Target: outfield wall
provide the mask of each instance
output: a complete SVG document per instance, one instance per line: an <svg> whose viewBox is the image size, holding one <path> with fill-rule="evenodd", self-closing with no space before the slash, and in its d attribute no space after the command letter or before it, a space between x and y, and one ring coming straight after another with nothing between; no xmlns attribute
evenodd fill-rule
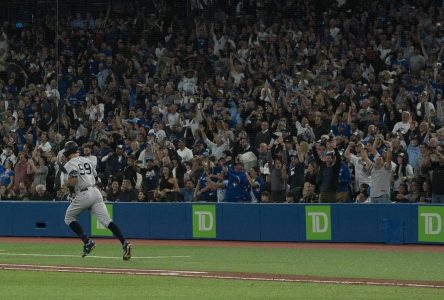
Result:
<svg viewBox="0 0 444 300"><path fill-rule="evenodd" d="M333 204L329 205L281 204L241 204L225 203L221 204L185 203L108 203L107 206L115 221L129 238L153 239L207 239L222 240L303 242L308 241L377 243L401 244L406 243L433 243L444 244L444 205L390 204ZM68 202L11 202L1 201L0 206L0 236L69 237L74 235L64 223L64 216ZM100 226L95 219L85 212L80 216L79 220L86 230L94 236L111 236L110 231Z"/></svg>

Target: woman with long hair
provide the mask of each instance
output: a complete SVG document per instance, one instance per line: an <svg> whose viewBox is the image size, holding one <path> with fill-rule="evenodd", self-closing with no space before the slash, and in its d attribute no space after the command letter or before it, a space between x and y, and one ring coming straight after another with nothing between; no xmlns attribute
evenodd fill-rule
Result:
<svg viewBox="0 0 444 300"><path fill-rule="evenodd" d="M158 187L155 192L155 200L161 202L167 202L176 201L177 199L177 194L179 191L179 187L177 181L172 175L172 174L171 170L167 167L163 167L161 176L159 180L159 184Z"/></svg>
<svg viewBox="0 0 444 300"><path fill-rule="evenodd" d="M400 185L403 183L407 183L412 179L414 175L412 166L408 163L408 158L406 153L402 152L397 156L397 164L396 169L393 173L392 182L393 180L393 190L395 200L397 195L400 189Z"/></svg>
<svg viewBox="0 0 444 300"><path fill-rule="evenodd" d="M308 182L313 185L316 185L317 171L318 170L316 162L313 161L309 163L305 173L304 180L304 182Z"/></svg>
<svg viewBox="0 0 444 300"><path fill-rule="evenodd" d="M28 168L28 174L34 174L31 193L35 193L35 187L40 184L41 185L45 185L46 187L46 178L48 174L49 169L48 168L46 160L42 155L42 151L40 149L36 148L32 153L32 157L29 161Z"/></svg>

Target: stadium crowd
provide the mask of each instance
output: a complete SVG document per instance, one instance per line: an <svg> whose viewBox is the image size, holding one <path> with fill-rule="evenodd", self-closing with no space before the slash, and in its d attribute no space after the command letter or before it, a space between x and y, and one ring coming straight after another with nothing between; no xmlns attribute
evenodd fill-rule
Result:
<svg viewBox="0 0 444 300"><path fill-rule="evenodd" d="M0 200L63 200L66 192L59 180L64 162L63 149L65 141L75 140L98 171L98 183L107 201L293 202L297 203L330 202L385 203L444 202L444 148L443 107L444 71L442 67L444 47L444 10L441 1L338 1L275 1L271 0L189 1L189 10L180 5L185 1L129 1L124 10L107 6L99 13L83 11L60 15L59 22L51 15L21 25L5 21L0 34L0 129L2 153L0 157Z"/></svg>

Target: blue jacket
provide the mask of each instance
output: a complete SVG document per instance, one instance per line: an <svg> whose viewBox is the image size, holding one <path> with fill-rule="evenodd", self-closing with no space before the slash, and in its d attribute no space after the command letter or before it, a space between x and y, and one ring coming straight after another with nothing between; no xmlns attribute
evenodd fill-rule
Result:
<svg viewBox="0 0 444 300"><path fill-rule="evenodd" d="M245 171L241 172L235 172L231 165L228 169L227 178L228 176L228 182L225 195L224 202L244 202L251 201L250 194L250 185L246 175Z"/></svg>

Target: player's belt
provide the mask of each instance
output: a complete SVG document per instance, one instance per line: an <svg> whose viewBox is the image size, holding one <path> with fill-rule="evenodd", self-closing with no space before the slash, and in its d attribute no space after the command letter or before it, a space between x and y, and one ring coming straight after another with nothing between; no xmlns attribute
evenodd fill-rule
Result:
<svg viewBox="0 0 444 300"><path fill-rule="evenodd" d="M79 192L83 192L88 190L90 187L87 187L80 189Z"/></svg>

